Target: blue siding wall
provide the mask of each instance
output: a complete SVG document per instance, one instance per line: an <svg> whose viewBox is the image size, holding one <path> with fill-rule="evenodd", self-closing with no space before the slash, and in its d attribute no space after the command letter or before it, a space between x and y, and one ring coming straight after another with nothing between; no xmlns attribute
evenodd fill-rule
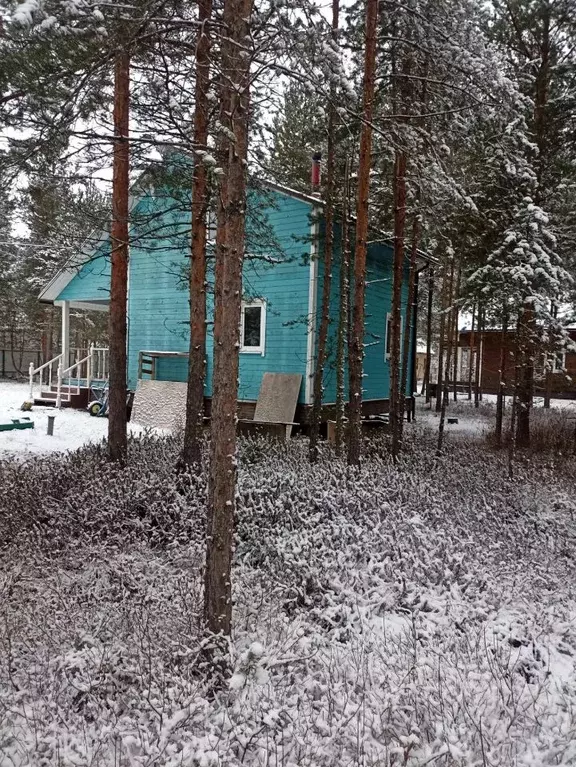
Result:
<svg viewBox="0 0 576 767"><path fill-rule="evenodd" d="M107 242L97 249L94 255L80 268L77 273L59 295L56 300L71 300L75 301L92 300L108 300L110 293L110 250L109 243Z"/></svg>
<svg viewBox="0 0 576 767"><path fill-rule="evenodd" d="M365 345L363 399L389 399L389 386L390 366L385 354L386 318L391 309L393 252L391 247L384 243L371 243L368 248L367 261L367 279L365 303ZM331 299L331 318L328 343L328 357L325 368L323 403L334 403L336 399L336 338L339 310L339 293L341 250L341 232L337 225L335 232L334 264L332 270ZM404 324L408 290L408 270L406 270L402 291L402 328ZM319 323L324 270L323 265L320 261L318 293L318 321ZM411 362L407 382L407 394L411 394ZM348 400L348 374L346 369L345 374L345 399Z"/></svg>
<svg viewBox="0 0 576 767"><path fill-rule="evenodd" d="M292 372L305 374L307 333L306 313L308 309L310 204L269 191L251 193L249 200L247 258L244 269L243 292L246 299L266 299L266 332L264 354L240 353L239 399L256 400L264 372ZM141 199L137 209L144 221L160 207L176 209L157 216L154 235L135 237L131 249L129 305L129 384L134 387L137 379L139 351L144 350L187 351L189 313L187 275L189 263L189 213L179 205L156 196ZM187 376L187 359L160 359L157 370L158 379L185 381ZM213 299L210 283L207 299L208 319L206 396L211 395L213 337L212 333ZM303 400L304 382L300 393Z"/></svg>
<svg viewBox="0 0 576 767"><path fill-rule="evenodd" d="M263 298L267 301L265 352L264 356L247 353L240 353L240 372L239 399L257 400L263 372L302 373L302 380L299 401L304 403L307 345L310 260L311 207L308 203L276 193L272 197L268 193L252 193L250 200L251 220L248 225L249 235L248 252L255 257L245 261L243 285L244 299ZM266 234L266 229L274 236L276 243ZM269 263L261 257L272 259L276 263Z"/></svg>
<svg viewBox="0 0 576 767"><path fill-rule="evenodd" d="M157 193L143 197L136 207L133 217L136 223L131 237L128 312L129 317L128 340L128 381L131 388L135 387L138 375L139 351L188 351L188 328L189 314L186 271L188 264L190 221L189 207L186 199L180 201L167 194ZM157 378L164 380L186 381L187 358L174 359L159 359L157 370Z"/></svg>

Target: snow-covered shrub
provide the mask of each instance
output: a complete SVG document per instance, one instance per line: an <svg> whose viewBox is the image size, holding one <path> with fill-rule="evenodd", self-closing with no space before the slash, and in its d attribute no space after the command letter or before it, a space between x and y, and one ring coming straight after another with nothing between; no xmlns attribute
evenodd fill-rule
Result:
<svg viewBox="0 0 576 767"><path fill-rule="evenodd" d="M155 546L203 537L206 483L205 474L180 473L176 468L180 446L176 439L148 436L140 440L131 440L129 447L129 466L123 467L108 461L104 445L90 445L74 453L30 460L26 462L0 461L0 543L10 543L24 536L33 540L36 545L86 545L101 540L123 542L144 539Z"/></svg>
<svg viewBox="0 0 576 767"><path fill-rule="evenodd" d="M327 450L320 463L309 466L306 443L295 440L289 446L249 441L240 443L234 591L234 635L231 642L228 685L213 689L201 626L205 479L176 472L177 440L145 440L131 444L128 467L112 470L97 447L63 459L39 459L0 467L13 492L1 487L0 516L11 518L12 537L5 534L0 569L0 763L23 765L108 765L332 767L337 764L375 766L571 765L576 758L574 727L576 634L572 588L576 547L573 477L561 475L553 462L520 462L516 481L507 480L504 458L475 443L449 444L439 460L426 433L415 432L398 466L393 466L376 440L362 469L351 471ZM18 505L26 515L18 535Z"/></svg>

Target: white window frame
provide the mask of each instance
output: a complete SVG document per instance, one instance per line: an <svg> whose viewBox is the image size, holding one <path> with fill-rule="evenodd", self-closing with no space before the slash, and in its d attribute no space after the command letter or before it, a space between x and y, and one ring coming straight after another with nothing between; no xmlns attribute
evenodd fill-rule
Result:
<svg viewBox="0 0 576 767"><path fill-rule="evenodd" d="M267 305L265 300L253 300L249 301L242 301L241 308L240 337L240 352L244 354L258 354L264 357L265 353L266 316ZM250 346L245 346L244 339L245 310L248 308L254 308L257 307L261 309L260 320L260 345L256 347Z"/></svg>

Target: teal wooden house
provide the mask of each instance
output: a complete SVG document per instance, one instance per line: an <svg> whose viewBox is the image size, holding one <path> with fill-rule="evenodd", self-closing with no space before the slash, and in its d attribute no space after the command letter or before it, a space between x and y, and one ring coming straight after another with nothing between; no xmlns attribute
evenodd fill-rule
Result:
<svg viewBox="0 0 576 767"><path fill-rule="evenodd" d="M244 417L251 417L264 372L298 373L303 376L296 419L306 420L307 409L312 405L313 381L324 274L322 259L324 220L322 200L269 182L251 186L248 202L246 255L243 276L239 393L240 411ZM139 378L185 382L187 373L189 307L188 278L190 243L190 196L174 191L185 186L149 180L141 186L132 205L128 297L128 385L135 390ZM107 311L110 287L109 238L104 234L99 245L67 265L44 289L39 299L62 307L62 349L58 358L31 372L31 389L42 375L45 384L40 398L54 400L55 365L59 364L61 381L79 385L60 394L61 404L82 404L82 391L93 379L107 376L106 349L91 349L76 360L70 354L69 311L83 309ZM393 253L390 241L373 234L368 249L363 406L367 415L386 412L389 395L389 341ZM323 402L328 406L336 400L336 376L335 367L340 251L340 236L336 230L328 347ZM212 389L212 324L213 308L212 277L209 266L207 293L207 371L204 394L209 401ZM408 375L407 396L411 396L414 386L415 321ZM407 289L405 285L402 306L403 316L407 310Z"/></svg>

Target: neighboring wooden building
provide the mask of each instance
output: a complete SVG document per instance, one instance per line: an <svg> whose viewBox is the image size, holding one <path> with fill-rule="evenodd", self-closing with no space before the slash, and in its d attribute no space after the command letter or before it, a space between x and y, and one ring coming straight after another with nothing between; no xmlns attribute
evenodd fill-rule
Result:
<svg viewBox="0 0 576 767"><path fill-rule="evenodd" d="M242 416L251 417L264 372L301 373L303 377L297 418L305 420L313 398L313 380L324 273L322 258L324 221L322 200L273 184L261 184L249 193L246 255L243 278L239 390ZM176 199L170 188L149 187L138 199L133 209L129 269L128 387L135 389L139 378L185 382L187 375L189 336L189 305L188 284L190 221L189 204ZM389 394L389 315L391 304L393 248L389 242L372 233L367 259L364 407L367 414L386 411ZM58 274L45 288L39 299L62 306L64 340L70 338L66 326L71 308L108 310L110 274L109 244L106 236L98 248ZM330 314L331 318L323 402L328 406L336 401L336 335L339 301L340 231L335 231ZM212 343L213 294L210 286L207 293L208 314L206 396L208 409L212 390ZM415 329L406 391L410 397L413 392ZM407 278L402 298L402 314L406 312ZM420 269L427 265L424 257L420 258Z"/></svg>
<svg viewBox="0 0 576 767"><path fill-rule="evenodd" d="M470 329L461 331L459 337L459 382L467 381L470 359L474 367L475 353L480 347L480 381L482 391L486 393L497 393L500 380L500 366L502 345L505 350L505 379L507 383L507 391L511 392L515 374L515 349L516 339L514 330L507 332L504 337L500 329L484 330L480 341L477 333L474 334L474 347L470 348L472 337ZM551 358L552 370L549 383L552 396L558 398L576 398L576 351L566 351L555 355ZM543 396L546 390L546 375L544 369L544 353L538 356L535 366L535 396ZM568 333L572 341L576 344L576 329L570 329Z"/></svg>

